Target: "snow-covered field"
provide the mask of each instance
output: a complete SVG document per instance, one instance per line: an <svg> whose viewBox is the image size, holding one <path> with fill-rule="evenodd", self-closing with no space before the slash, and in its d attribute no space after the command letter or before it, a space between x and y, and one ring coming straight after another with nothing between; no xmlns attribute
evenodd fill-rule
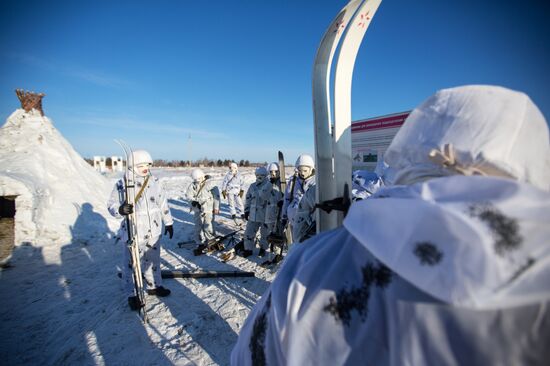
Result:
<svg viewBox="0 0 550 366"><path fill-rule="evenodd" d="M164 279L164 285L173 291L167 298L148 297L147 309L151 321L144 325L137 313L129 311L118 274L122 243L116 241L112 218L107 216L104 209L84 204L73 227L79 235L68 242L57 245L22 245L15 248L9 266L0 272L0 295L2 299L0 311L0 359L4 365L76 365L95 364L118 365L162 365L171 364L224 365L229 363L230 353L248 313L273 279L277 268L266 269L258 265L264 260L254 256L247 258L238 257L224 264L213 254L195 257L190 249L179 248L177 243L191 238L193 227L188 203L181 198L191 180L189 169L154 169L153 174L159 177L166 190L174 219L174 238L162 237L162 269L207 270L242 270L255 272L255 277L204 279ZM228 233L235 225L229 216L227 203L222 201L220 216L216 217L218 233ZM204 170L220 185L227 168L206 169ZM253 168L241 170L248 184L254 181ZM114 184L117 175L106 177Z"/></svg>

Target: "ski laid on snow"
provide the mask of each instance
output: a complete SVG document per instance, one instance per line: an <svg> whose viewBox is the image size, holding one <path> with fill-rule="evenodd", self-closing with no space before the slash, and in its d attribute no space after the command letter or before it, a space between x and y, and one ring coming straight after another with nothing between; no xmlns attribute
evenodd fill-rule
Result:
<svg viewBox="0 0 550 366"><path fill-rule="evenodd" d="M140 311L144 323L148 322L146 307L146 300L141 267L141 261L138 244L139 240L136 222L137 224L135 208L132 214L126 216L126 225L128 237L126 245L131 254L134 283L136 295L141 303ZM124 200L135 207L135 199L136 195L135 188L135 172L131 167L132 165L133 153L131 149L127 144L120 140L115 140L116 143L120 145L124 152L127 164L127 170L124 176L125 190L125 195Z"/></svg>
<svg viewBox="0 0 550 366"><path fill-rule="evenodd" d="M351 87L354 65L358 50L365 33L382 0L352 0L344 7L333 21L324 35L317 52L314 64L312 81L316 165L316 199L319 204L341 198L344 202L349 201L349 197L345 197L346 191L350 192L352 168L351 143ZM333 229L341 225L343 218L343 212L330 212L316 211L317 232ZM339 49L337 60L333 65L334 55L338 47ZM334 67L334 85L331 84L331 71ZM334 112L331 110L332 100Z"/></svg>
<svg viewBox="0 0 550 366"><path fill-rule="evenodd" d="M231 277L253 277L255 276L254 272L242 271L192 271L170 270L162 270L161 273L162 278L208 278Z"/></svg>

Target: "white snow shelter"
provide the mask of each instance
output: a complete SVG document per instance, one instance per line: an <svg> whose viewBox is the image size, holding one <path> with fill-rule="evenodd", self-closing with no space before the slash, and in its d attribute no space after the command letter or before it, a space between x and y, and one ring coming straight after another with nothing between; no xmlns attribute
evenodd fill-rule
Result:
<svg viewBox="0 0 550 366"><path fill-rule="evenodd" d="M86 204L91 208L90 212L97 213L92 220L88 217L81 230L94 230L95 217L109 217L105 205L107 198L112 187L109 181L99 174L82 158L56 129L49 118L43 116L41 111L34 108L28 110L21 108L12 113L0 130L0 194L3 212L8 212L7 216L13 217L13 240L16 247L25 243L39 246L52 245L61 245L70 243L80 229L75 227L75 223L82 213L82 206Z"/></svg>

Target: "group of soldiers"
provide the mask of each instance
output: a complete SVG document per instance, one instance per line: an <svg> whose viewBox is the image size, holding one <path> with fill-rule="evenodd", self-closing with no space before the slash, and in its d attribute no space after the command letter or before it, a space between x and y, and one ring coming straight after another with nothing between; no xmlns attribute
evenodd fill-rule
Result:
<svg viewBox="0 0 550 366"><path fill-rule="evenodd" d="M282 249L275 255L274 246L282 247L291 243L302 241L314 228L313 211L309 209L301 211L300 203L306 192L315 185L314 160L310 155L302 154L296 161L294 173L286 182L281 180L279 164L274 162L264 166L257 167L255 171L256 181L250 185L244 197L244 180L239 171L237 164L231 163L222 183L221 194L228 202L230 213L233 220L246 220L246 226L243 243L238 254L244 257L252 255L256 246L256 240L259 231L259 246L258 257L264 257L271 244L273 258L276 262L282 259ZM219 213L220 196L218 186L198 167L192 171L192 182L187 189L185 197L190 202L194 215L195 230L194 239L200 251L206 248L209 241L215 238L215 233L213 225L215 215Z"/></svg>
<svg viewBox="0 0 550 366"><path fill-rule="evenodd" d="M221 194L228 202L232 219L247 221L242 246L237 253L245 258L252 255L256 245L256 236L260 231L258 257L264 257L270 244L276 244L280 249L277 255L273 246L271 252L273 257L270 261L277 263L282 259L282 249L284 245L303 240L307 231L302 227L306 224L311 227L313 211L300 212L300 202L307 190L315 185L313 157L301 154L296 163L295 172L286 183L286 191L282 189L279 165L275 162L255 169L256 181L249 186L243 204L244 180L238 170L237 164L231 163L223 182ZM131 156L128 174L133 175L132 184L136 192L134 202L130 203L126 197L128 179L120 179L115 185L108 203L109 212L115 217L124 218L132 215L137 232L134 239L138 243L147 294L159 296L168 296L171 291L162 286L160 267L160 239L164 223L164 235L173 236L173 221L164 191L156 178L151 175L150 171L153 161L149 153L144 150L135 150ZM220 191L214 181L199 168L191 172L192 183L188 187L184 197L189 201L194 217L194 240L197 245L195 253L201 253L215 237L214 220L220 211ZM124 245L122 273L128 295L128 304L132 310L138 310L141 305L135 293L132 275L132 260L128 248ZM123 221L119 232L121 238L128 238L127 221Z"/></svg>

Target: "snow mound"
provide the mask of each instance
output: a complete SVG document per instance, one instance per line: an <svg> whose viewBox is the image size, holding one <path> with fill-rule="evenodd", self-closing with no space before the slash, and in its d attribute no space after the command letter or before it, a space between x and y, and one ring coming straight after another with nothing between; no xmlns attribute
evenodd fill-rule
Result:
<svg viewBox="0 0 550 366"><path fill-rule="evenodd" d="M92 215L94 211L104 217L108 217L105 205L112 187L109 181L98 173L82 158L56 129L49 118L42 116L35 109L28 112L18 109L8 117L7 121L0 129L0 196L16 196L15 235L15 244L20 245L24 243L40 246L54 244L66 243L82 235L88 236L98 224L94 218L100 215ZM73 226L79 216L85 225ZM109 222L111 227L117 226L115 222ZM84 214L93 219L85 220Z"/></svg>

